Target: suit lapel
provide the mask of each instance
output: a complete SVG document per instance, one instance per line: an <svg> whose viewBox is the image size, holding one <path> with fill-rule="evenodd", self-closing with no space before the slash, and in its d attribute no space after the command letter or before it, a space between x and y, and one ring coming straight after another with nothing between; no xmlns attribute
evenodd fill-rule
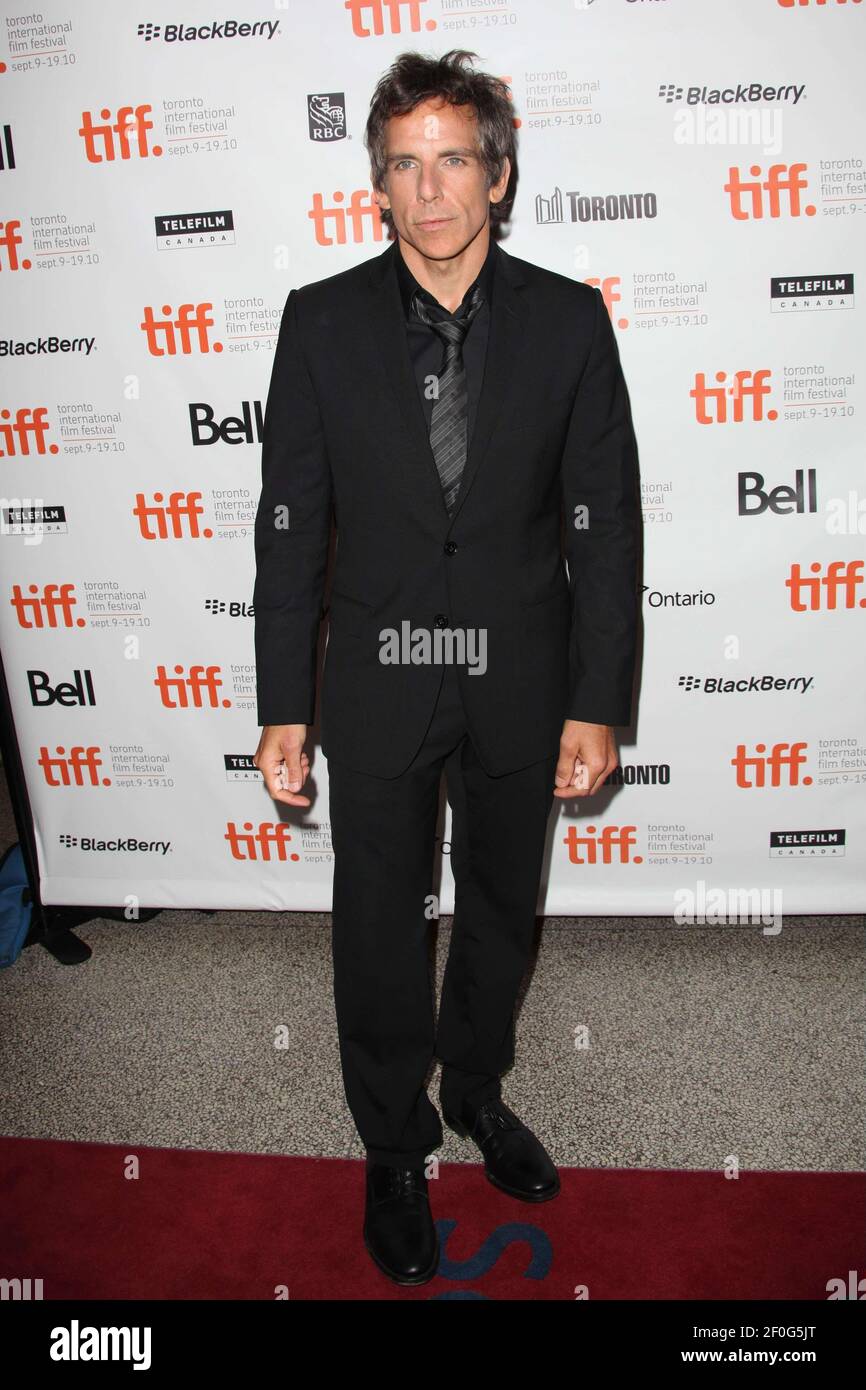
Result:
<svg viewBox="0 0 866 1390"><path fill-rule="evenodd" d="M456 518L488 449L489 440L505 401L512 397L517 366L525 340L526 306L519 289L525 282L513 260L497 245L496 249L493 291L484 376L464 472L452 516L447 512L407 343L405 317L394 262L398 253L396 241L372 262L369 280L369 310L367 321L372 361L379 361L391 398L399 411L409 442L408 462L424 495L449 523Z"/></svg>

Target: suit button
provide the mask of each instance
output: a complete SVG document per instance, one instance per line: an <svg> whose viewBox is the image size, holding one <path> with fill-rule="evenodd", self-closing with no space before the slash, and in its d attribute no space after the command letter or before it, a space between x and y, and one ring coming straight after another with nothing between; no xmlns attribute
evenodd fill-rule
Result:
<svg viewBox="0 0 866 1390"><path fill-rule="evenodd" d="M442 613L435 615L435 626L438 628L445 628L448 624L448 616Z"/></svg>
<svg viewBox="0 0 866 1390"><path fill-rule="evenodd" d="M444 545L444 552L448 555L453 555L457 550L457 543L449 539Z"/></svg>

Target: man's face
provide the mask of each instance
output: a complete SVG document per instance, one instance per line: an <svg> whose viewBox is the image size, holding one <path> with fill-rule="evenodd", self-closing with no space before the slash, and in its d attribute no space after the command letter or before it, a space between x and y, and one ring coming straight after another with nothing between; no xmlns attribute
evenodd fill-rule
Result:
<svg viewBox="0 0 866 1390"><path fill-rule="evenodd" d="M476 119L471 107L454 107L437 99L422 103L409 114L389 118L386 130L387 165L384 179L385 191L372 194L379 207L390 208L397 234L423 255L431 259L448 259L461 253L487 222L490 202L498 202L505 193L511 166L506 158L501 179L489 189L478 149Z"/></svg>

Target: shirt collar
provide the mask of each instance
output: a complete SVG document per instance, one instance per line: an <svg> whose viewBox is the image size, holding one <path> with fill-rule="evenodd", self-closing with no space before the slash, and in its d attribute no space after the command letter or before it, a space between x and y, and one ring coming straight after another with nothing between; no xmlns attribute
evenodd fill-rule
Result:
<svg viewBox="0 0 866 1390"><path fill-rule="evenodd" d="M403 258L398 241L395 245L395 264L404 312L408 321L410 316L412 300L415 292L419 291L429 304L438 304L435 298L419 284ZM485 300L489 304L492 296L497 244L491 235L487 255L477 278L467 290L460 307L465 306L469 296L476 285L480 285Z"/></svg>

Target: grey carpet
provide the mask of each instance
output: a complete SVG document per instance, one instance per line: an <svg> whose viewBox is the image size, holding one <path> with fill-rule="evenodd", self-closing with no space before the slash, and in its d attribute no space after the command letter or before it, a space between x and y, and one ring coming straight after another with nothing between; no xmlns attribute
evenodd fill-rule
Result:
<svg viewBox="0 0 866 1390"><path fill-rule="evenodd" d="M652 918L606 920L549 919L540 932L538 956L517 1019L517 1061L503 1079L504 1097L544 1140L556 1163L651 1168L721 1168L732 1154L745 1169L863 1169L863 931L857 919L801 919L771 939L748 927L679 927ZM41 947L30 947L0 978L1 1066L4 1076L0 1126L6 1134L282 1154L364 1156L343 1095L332 1009L328 916L226 912L211 916L168 909L150 923L89 922L77 930L94 951L86 966L61 966ZM446 1128L441 1161L477 1161L477 1151ZM441 919L435 955L439 985L450 933L448 919ZM429 1080L432 1100L439 1096L437 1062ZM281 1028L290 1045L274 1047Z"/></svg>
<svg viewBox="0 0 866 1390"><path fill-rule="evenodd" d="M518 1011L516 1064L503 1079L503 1096L542 1138L557 1163L580 1166L721 1168L732 1154L744 1169L864 1169L864 961L862 916L789 918L778 937L763 936L759 926L679 926L662 918L546 919ZM40 946L29 948L0 977L0 1064L4 1078L0 1130L11 1135L237 1151L363 1157L342 1088L332 1006L329 919L326 914L166 911L149 923L88 922L76 931L94 950L89 963L62 967ZM475 1147L446 1130L440 1160L477 1162ZM445 917L431 935L438 991L451 931ZM0 845L17 839L4 779L0 779ZM437 1063L428 1081L431 1100L439 1097ZM283 1028L290 1045L274 1046Z"/></svg>

